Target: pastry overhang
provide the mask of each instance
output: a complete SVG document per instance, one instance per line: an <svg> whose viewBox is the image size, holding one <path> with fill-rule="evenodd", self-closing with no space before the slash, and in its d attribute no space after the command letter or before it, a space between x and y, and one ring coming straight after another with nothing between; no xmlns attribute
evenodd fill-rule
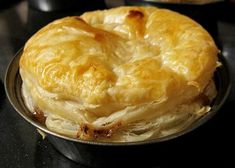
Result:
<svg viewBox="0 0 235 168"><path fill-rule="evenodd" d="M38 111L43 112L46 118L46 126L55 132L69 136L82 139L108 141L136 141L165 136L179 131L186 128L200 117L210 110L210 103L216 94L216 90L213 79L213 74L216 70L218 49L210 35L198 24L189 18L173 11L151 7L119 7L107 10L88 12L80 16L67 17L54 21L40 30L29 39L25 46L20 61L20 73L23 81L22 90L25 102L30 111L34 113Z"/></svg>

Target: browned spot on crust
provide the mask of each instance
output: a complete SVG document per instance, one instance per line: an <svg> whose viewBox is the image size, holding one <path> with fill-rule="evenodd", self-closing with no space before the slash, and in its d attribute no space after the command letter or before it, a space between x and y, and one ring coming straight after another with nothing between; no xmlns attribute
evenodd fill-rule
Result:
<svg viewBox="0 0 235 168"><path fill-rule="evenodd" d="M209 105L211 103L209 99L206 95L202 94L200 95L199 95L197 99L199 99L202 103L203 106Z"/></svg>
<svg viewBox="0 0 235 168"><path fill-rule="evenodd" d="M130 30L132 36L135 37L142 37L144 35L145 29L145 23L146 19L144 13L138 10L130 10L125 20L126 20L127 25L129 26L129 30Z"/></svg>
<svg viewBox="0 0 235 168"><path fill-rule="evenodd" d="M84 22L82 23L86 23L83 19L77 16L74 17L74 18L79 21Z"/></svg>
<svg viewBox="0 0 235 168"><path fill-rule="evenodd" d="M100 137L104 137L109 138L112 136L113 132L111 129L109 130L94 130L94 136L93 134L94 139L96 139Z"/></svg>
<svg viewBox="0 0 235 168"><path fill-rule="evenodd" d="M113 134L115 131L116 130L121 126L121 122L118 122L114 123L107 123L104 127L103 129L102 127L98 129L92 128L93 127L87 124L82 125L80 131L78 131L77 136L77 138L80 138L86 140L95 140L101 138L110 138Z"/></svg>
<svg viewBox="0 0 235 168"><path fill-rule="evenodd" d="M103 124L101 125L104 126L111 124L111 122L108 122Z"/></svg>
<svg viewBox="0 0 235 168"><path fill-rule="evenodd" d="M144 17L144 15L141 11L135 10L130 10L128 16L126 17L133 18L139 18L140 19Z"/></svg>
<svg viewBox="0 0 235 168"><path fill-rule="evenodd" d="M34 118L38 121L43 124L45 124L46 117L45 117L43 112L38 108L36 108L34 109L33 118Z"/></svg>
<svg viewBox="0 0 235 168"><path fill-rule="evenodd" d="M89 128L87 125L83 125L81 128L82 129L80 130L86 134L88 134Z"/></svg>
<svg viewBox="0 0 235 168"><path fill-rule="evenodd" d="M96 33L94 38L95 38L96 41L101 42L105 40L105 39L104 35L100 33Z"/></svg>
<svg viewBox="0 0 235 168"><path fill-rule="evenodd" d="M100 137L110 138L113 134L115 130L116 130L121 126L121 122L118 122L113 124L111 123L110 123L106 125L107 127L108 128L94 129L93 134L93 138L96 139Z"/></svg>

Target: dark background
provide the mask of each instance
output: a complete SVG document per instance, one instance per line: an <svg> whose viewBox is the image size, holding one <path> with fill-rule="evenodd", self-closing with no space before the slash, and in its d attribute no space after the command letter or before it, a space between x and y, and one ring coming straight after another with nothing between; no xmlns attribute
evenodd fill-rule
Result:
<svg viewBox="0 0 235 168"><path fill-rule="evenodd" d="M105 4L101 0L75 1L72 0L70 5L66 5L62 0L61 5L52 0L53 3L48 8L41 8L31 0L30 5L25 1L3 0L0 3L0 168L55 168L59 167L68 168L79 167L81 168L86 167L69 160L56 151L46 138L43 140L34 127L29 124L16 113L10 104L6 97L3 84L5 71L9 61L13 58L15 53L23 46L26 41L34 32L47 23L57 18L69 15L79 15L83 12L88 10L101 9L106 8ZM189 134L181 138L180 150L174 151L174 157L169 152L169 157L160 162L156 162L156 167L202 167L206 164L208 166L235 167L235 131L234 122L235 92L233 88L227 101L221 110L212 119L202 126ZM193 18L200 23L212 34L228 63L231 73L232 83L234 83L235 67L235 3L224 2L211 5L202 5L198 6L192 5L171 5L157 4L158 6L172 9L185 14ZM133 3L127 2L131 6Z"/></svg>

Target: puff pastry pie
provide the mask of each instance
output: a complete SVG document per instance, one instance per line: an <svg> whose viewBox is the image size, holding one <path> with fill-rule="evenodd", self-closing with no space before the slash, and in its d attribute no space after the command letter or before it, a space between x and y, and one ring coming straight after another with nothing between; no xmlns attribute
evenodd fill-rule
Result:
<svg viewBox="0 0 235 168"><path fill-rule="evenodd" d="M44 27L31 37L26 44L20 62L20 72L23 82L22 91L25 102L30 111L51 130L70 137L88 140L125 142L130 141L138 141L166 136L185 129L195 121L210 110L210 102L216 95L216 90L213 79L213 74L217 66L217 58L218 50L211 36L199 24L187 17L173 11L151 7L119 7L107 10L88 12L80 16L66 17L55 21Z"/></svg>

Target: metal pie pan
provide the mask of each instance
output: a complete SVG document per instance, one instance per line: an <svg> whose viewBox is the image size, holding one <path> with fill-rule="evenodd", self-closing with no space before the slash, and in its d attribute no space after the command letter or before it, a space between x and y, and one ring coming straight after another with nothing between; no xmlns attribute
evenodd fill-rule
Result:
<svg viewBox="0 0 235 168"><path fill-rule="evenodd" d="M44 125L40 123L32 117L32 115L25 105L22 97L21 90L22 81L19 72L19 60L22 53L22 48L15 56L10 63L6 72L5 79L5 89L8 98L10 102L16 111L26 120L31 124L42 131L46 133L48 140L53 144L55 148L68 158L72 160L89 166L96 167L103 167L107 166L118 167L124 164L122 163L133 165L141 165L152 164L156 162L156 158L162 158L155 155L153 157L152 152L153 150L164 151L166 146L168 146L173 140L177 139L190 132L192 132L198 127L202 125L206 122L218 112L225 102L229 94L231 87L230 77L228 69L227 64L223 56L219 55L220 62L222 63L222 66L217 69L214 76L218 93L217 92L217 96L211 105L212 107L210 111L185 130L165 137L151 140L140 141L136 142L124 142L120 143L110 142L104 142L88 141L67 137L51 131Z"/></svg>

